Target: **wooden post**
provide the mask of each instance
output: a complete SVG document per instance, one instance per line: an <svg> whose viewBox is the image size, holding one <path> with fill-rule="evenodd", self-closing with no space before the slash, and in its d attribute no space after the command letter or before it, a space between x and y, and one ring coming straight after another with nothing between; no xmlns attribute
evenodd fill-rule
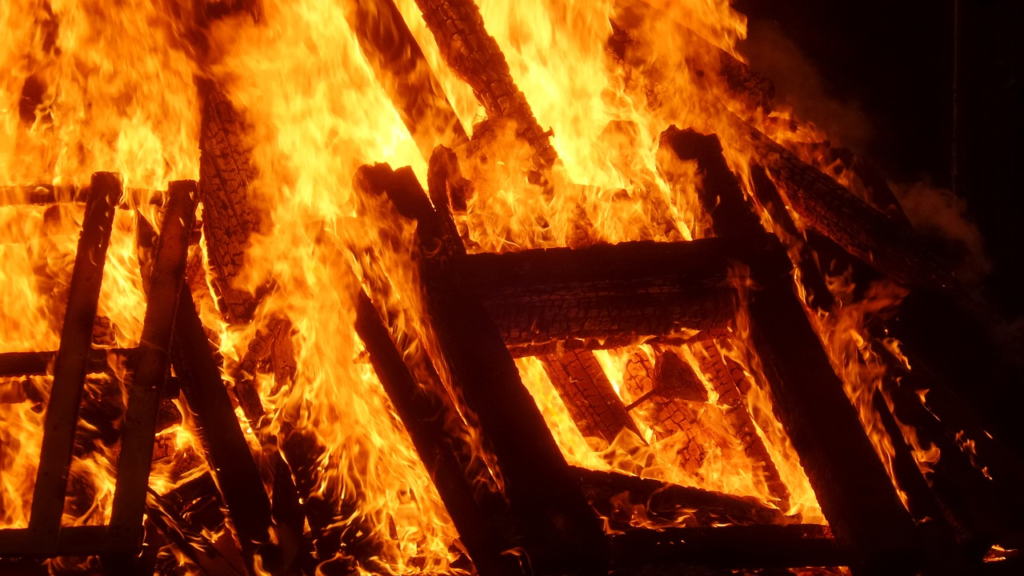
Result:
<svg viewBox="0 0 1024 576"><path fill-rule="evenodd" d="M36 480L29 526L34 538L45 541L56 548L63 508L81 397L91 346L91 337L98 301L115 208L121 196L121 184L116 174L100 172L93 175L70 285L70 294L61 334L61 343L54 366L54 381L45 417L39 469Z"/></svg>
<svg viewBox="0 0 1024 576"><path fill-rule="evenodd" d="M168 192L169 197L152 272L143 329L128 385L129 394L117 471L110 530L114 537L129 543L141 542L143 516L160 402L170 363L169 355L173 336L173 325L184 277L189 241L193 226L198 193L195 182L171 182Z"/></svg>

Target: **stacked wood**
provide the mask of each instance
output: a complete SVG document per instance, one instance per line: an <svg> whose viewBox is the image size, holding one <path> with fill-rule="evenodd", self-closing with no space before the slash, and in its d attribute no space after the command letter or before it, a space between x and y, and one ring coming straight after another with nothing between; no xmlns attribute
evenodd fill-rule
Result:
<svg viewBox="0 0 1024 576"><path fill-rule="evenodd" d="M855 412L796 295L788 272L783 274L750 273L757 287L749 296L751 346L760 358L772 396L774 412L785 428L816 493L821 508L840 541L850 544L859 556L857 569L911 570L915 560L916 538L912 521L902 505L885 470L874 451ZM670 128L662 135L662 147L682 160L697 160L698 174L703 180L703 191L698 196L705 209L712 214L716 234L755 234L762 231L723 155L718 137ZM868 508L859 503L865 499L873 504Z"/></svg>
<svg viewBox="0 0 1024 576"><path fill-rule="evenodd" d="M360 169L356 186L375 195L386 194L400 215L417 218L421 270L427 306L443 363L447 369L451 388L475 416L481 437L490 448L503 482L503 490L517 523L521 545L535 570L557 572L602 573L606 570L605 541L597 518L580 491L579 482L566 463L533 399L521 382L518 370L498 331L477 299L463 289L458 276L452 272L450 255L444 253L437 216L411 170L403 169L396 172L384 165Z"/></svg>
<svg viewBox="0 0 1024 576"><path fill-rule="evenodd" d="M581 433L586 437L599 437L610 444L625 428L642 437L634 422L592 352L585 350L571 350L561 354L540 357L546 372Z"/></svg>
<svg viewBox="0 0 1024 576"><path fill-rule="evenodd" d="M598 341L597 348L635 344L645 336L672 337L719 330L729 325L735 316L734 291L729 282L731 262L742 262L755 267L786 269L788 262L773 236L763 235L753 238L711 239L679 243L634 242L577 249L559 248L500 254L478 254L452 258L452 273L462 289L480 299L511 349L573 339Z"/></svg>
<svg viewBox="0 0 1024 576"><path fill-rule="evenodd" d="M524 95L516 86L506 61L495 39L487 33L481 14L473 0L416 0L425 21L435 38L441 53L452 70L471 87L491 120L508 120L515 123L517 135L529 143L534 153L533 162L542 173L552 167L558 155L550 143L550 131L546 132L540 127Z"/></svg>
<svg viewBox="0 0 1024 576"><path fill-rule="evenodd" d="M378 81L387 93L424 157L428 159L437 145L452 147L469 140L466 132L450 104L440 84L393 0L358 0L351 4L347 15L364 54L375 71Z"/></svg>
<svg viewBox="0 0 1024 576"><path fill-rule="evenodd" d="M787 520L779 510L766 506L754 498L729 495L692 487L686 487L614 472L606 472L575 468L581 479L584 493L591 504L604 517L608 518L614 530L624 530L637 527L636 522L653 524L649 527L664 527L671 524L680 525L711 526L728 524L747 525L782 524ZM642 507L646 516L637 517L636 506Z"/></svg>
<svg viewBox="0 0 1024 576"><path fill-rule="evenodd" d="M61 343L54 365L54 379L44 421L44 432L29 527L34 539L56 549L74 443L81 397L87 369L92 333L115 208L121 196L121 184L118 177L111 173L95 173L93 177L70 285L70 294L61 334Z"/></svg>

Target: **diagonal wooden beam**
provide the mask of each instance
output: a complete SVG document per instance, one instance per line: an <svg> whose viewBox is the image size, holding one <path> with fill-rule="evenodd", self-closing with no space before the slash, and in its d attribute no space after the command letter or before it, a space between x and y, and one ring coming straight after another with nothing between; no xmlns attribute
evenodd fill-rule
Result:
<svg viewBox="0 0 1024 576"><path fill-rule="evenodd" d="M93 175L71 280L69 300L61 334L61 343L54 366L54 380L45 418L39 468L33 497L30 524L33 537L47 542L56 547L67 485L82 392L91 346L91 337L115 209L121 196L121 184L117 174L100 172Z"/></svg>

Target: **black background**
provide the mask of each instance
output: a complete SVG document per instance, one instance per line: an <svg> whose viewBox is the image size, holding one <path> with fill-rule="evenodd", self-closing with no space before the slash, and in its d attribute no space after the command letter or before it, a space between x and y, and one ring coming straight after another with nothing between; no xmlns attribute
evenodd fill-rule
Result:
<svg viewBox="0 0 1024 576"><path fill-rule="evenodd" d="M1024 296L1020 289L1024 273L1024 226L1020 205L1024 204L1024 94L1024 2L1017 0L862 0L856 2L824 0L736 0L734 7L749 17L750 39L741 47L755 68L776 80L780 100L802 101L811 118L880 167L889 179L900 182L925 182L952 190L967 203L967 217L979 226L993 269L980 288L1005 319L1024 327ZM804 62L778 61L788 41ZM786 76L787 70L798 79L814 71L818 85L809 87ZM819 102L826 100L838 103L830 107Z"/></svg>

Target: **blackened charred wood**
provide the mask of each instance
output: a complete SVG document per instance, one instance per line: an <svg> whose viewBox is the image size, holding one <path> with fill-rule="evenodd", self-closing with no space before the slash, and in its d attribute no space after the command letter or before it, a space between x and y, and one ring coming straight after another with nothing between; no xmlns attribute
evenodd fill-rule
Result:
<svg viewBox="0 0 1024 576"><path fill-rule="evenodd" d="M491 448L504 482L504 492L521 533L522 545L534 569L541 573L558 573L566 571L583 574L606 573L605 541L598 519L583 496L578 481L563 457L531 395L522 383L518 370L499 333L479 301L461 289L458 277L452 273L438 237L440 226L427 198L410 170L392 171L387 166L379 165L357 174L357 186L373 194L387 194L401 215L417 218L426 306L452 386L476 417L481 437Z"/></svg>
<svg viewBox="0 0 1024 576"><path fill-rule="evenodd" d="M634 568L676 565L681 569L686 566L701 566L733 569L802 568L812 566L848 566L854 558L842 545L833 538L828 527L812 525L793 525L789 526L727 526L711 528L676 528L660 531L636 529L611 537L613 556L613 569L617 572Z"/></svg>
<svg viewBox="0 0 1024 576"><path fill-rule="evenodd" d="M447 405L435 391L424 389L417 383L395 345L386 326L368 296L362 290L357 296L357 309L356 330L367 349L373 367L412 440L474 564L482 574L513 574L512 568L501 552L510 546L497 532L494 521L474 497L475 490L454 450L460 443L459 439L451 437L444 429L446 415L455 409Z"/></svg>
<svg viewBox="0 0 1024 576"><path fill-rule="evenodd" d="M93 177L70 284L70 294L61 333L61 343L54 366L54 379L44 421L44 433L30 519L30 529L36 539L56 546L65 498L80 404L91 346L91 339L115 208L121 196L121 184L117 175L110 173L95 173Z"/></svg>
<svg viewBox="0 0 1024 576"><path fill-rule="evenodd" d="M738 262L767 269L787 269L789 259L777 249L773 238L765 234L749 238L710 239L675 243L636 242L576 249L560 248L501 254L478 254L452 258L454 280L467 292L480 299L510 347L527 346L572 339L616 339L619 345L630 345L647 336L672 336L726 328L735 316L735 294L728 280L732 263Z"/></svg>
<svg viewBox="0 0 1024 576"><path fill-rule="evenodd" d="M656 356L652 384L655 391L662 397L669 397L698 402L707 402L709 398L706 388L690 365L671 349L661 349L656 352Z"/></svg>
<svg viewBox="0 0 1024 576"><path fill-rule="evenodd" d="M806 163L756 129L735 119L734 124L737 131L750 147L755 161L765 167L781 187L788 203L804 222L895 281L910 286L953 286L955 282L946 265L926 248L912 230L885 215L855 196L832 178Z"/></svg>
<svg viewBox="0 0 1024 576"><path fill-rule="evenodd" d="M43 352L13 352L0 354L0 377L41 375L48 374L53 368L57 353L53 351L45 351ZM106 373L111 371L108 355L112 354L130 360L135 353L135 348L105 348L103 349L91 349L86 360L86 373Z"/></svg>
<svg viewBox="0 0 1024 576"><path fill-rule="evenodd" d="M675 522L681 525L695 524L699 526L708 526L728 524L752 525L765 524L784 524L786 519L780 510L766 506L755 498L735 496L691 487L686 487L614 472L595 471L583 468L573 468L581 479L584 494L600 514L616 524L614 528L624 530L631 527L630 522L634 513L630 505L643 505L653 521ZM628 502L624 502L620 497L624 494L628 495Z"/></svg>
<svg viewBox="0 0 1024 576"><path fill-rule="evenodd" d="M800 281L805 291L808 304L819 310L830 311L834 305L834 299L828 288L818 264L817 258L806 242L803 235L792 218L777 188L761 165L756 165L750 168L754 194L758 201L771 217L773 221L787 237L787 244L796 247L798 261L797 266L800 272Z"/></svg>
<svg viewBox="0 0 1024 576"><path fill-rule="evenodd" d="M249 127L242 113L236 109L224 93L210 81L200 81L200 92L203 98L203 106L200 139L200 186L203 208L203 232L206 239L211 275L211 282L218 307L230 323L250 321L258 301L249 292L232 287L231 283L242 267L246 251L252 234L259 229L264 217L248 187L257 175L250 158Z"/></svg>
<svg viewBox="0 0 1024 576"><path fill-rule="evenodd" d="M170 357L174 320L184 280L189 241L194 223L198 192L195 182L171 182L168 191L168 202L153 267L143 328L128 383L129 395L117 468L115 496L113 500L110 530L129 542L141 542L143 515L160 404L165 382L169 376Z"/></svg>
<svg viewBox="0 0 1024 576"><path fill-rule="evenodd" d="M237 533L242 539L257 543L267 541L270 522L270 503L220 374L220 370L189 291L182 289L175 320L172 358L189 410L193 413L209 464L217 477L217 483Z"/></svg>
<svg viewBox="0 0 1024 576"><path fill-rule="evenodd" d="M580 431L586 437L598 437L610 443L625 429L632 430L638 438L642 436L593 353L586 350L572 350L565 353L541 357L541 361L547 374Z"/></svg>
<svg viewBox="0 0 1024 576"><path fill-rule="evenodd" d="M892 444L894 453L892 463L893 474L898 486L906 496L908 510L913 517L923 538L927 551L926 557L930 563L929 574L966 574L966 559L962 556L954 529L947 521L942 508L917 464L889 407L882 391L876 391L873 401L874 407Z"/></svg>
<svg viewBox="0 0 1024 576"><path fill-rule="evenodd" d="M495 39L487 33L481 14L473 0L416 0L425 21L435 38L441 53L452 70L471 87L490 119L507 119L516 122L516 133L530 144L534 152L534 161L539 170L544 171L552 167L558 156L550 141L550 132L545 132L538 123L525 96L516 86L504 56Z"/></svg>
<svg viewBox="0 0 1024 576"><path fill-rule="evenodd" d="M782 274L751 274L758 288L749 294L751 344L760 359L773 399L773 408L798 453L823 512L839 539L858 553L858 567L866 572L883 569L898 573L914 569L916 537L912 523L861 424L796 294L789 271ZM716 234L753 234L763 230L726 163L718 137L670 128L662 136L662 147L669 147L681 159L694 159L704 180L704 192L697 194L703 206L712 215ZM871 507L862 506L863 501L873 502Z"/></svg>
<svg viewBox="0 0 1024 576"><path fill-rule="evenodd" d="M426 59L393 0L358 0L350 4L347 16L363 52L376 74L378 80L391 99L424 158L429 158L436 145L454 147L468 140L467 134Z"/></svg>
<svg viewBox="0 0 1024 576"><path fill-rule="evenodd" d="M462 175L456 154L448 147L438 146L430 156L427 175L429 195L440 220L442 237L447 250L452 254L466 254L466 248L453 216L453 211L465 212L467 208L467 198L472 194L472 183Z"/></svg>

